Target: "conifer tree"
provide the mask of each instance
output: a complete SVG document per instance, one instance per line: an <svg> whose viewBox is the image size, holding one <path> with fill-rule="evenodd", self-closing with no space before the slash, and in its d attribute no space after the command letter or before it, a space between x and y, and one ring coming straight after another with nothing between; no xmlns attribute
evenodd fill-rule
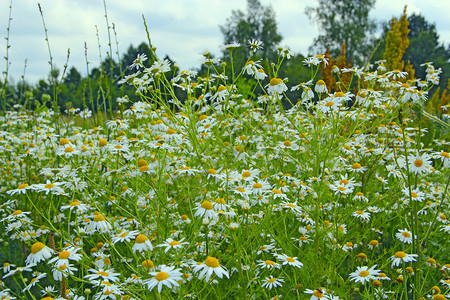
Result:
<svg viewBox="0 0 450 300"><path fill-rule="evenodd" d="M384 58L386 61L385 65L388 70L397 70L404 71L404 65L403 56L405 51L408 47L410 42L407 36L410 30L408 27L409 23L407 19L406 9L407 7L405 6L403 14L399 20L392 18L390 25L390 29L387 34L386 41L386 46L384 54Z"/></svg>

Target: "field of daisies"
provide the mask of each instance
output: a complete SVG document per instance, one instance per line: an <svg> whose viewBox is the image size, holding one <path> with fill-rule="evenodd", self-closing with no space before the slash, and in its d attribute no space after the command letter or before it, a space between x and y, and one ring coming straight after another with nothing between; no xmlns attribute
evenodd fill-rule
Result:
<svg viewBox="0 0 450 300"><path fill-rule="evenodd" d="M301 83L276 76L284 61L291 57L289 50L279 48L279 62L264 69L260 60L250 58L244 66L226 65L204 53L204 63L209 75L201 78L193 71L182 71L170 81L166 77L173 67L167 60L156 60L149 69L143 66L147 55L139 55L120 84L134 85L141 101L130 104L127 97L117 98L122 109L102 124L95 124L91 110L70 109L65 116L56 110L28 111L19 106L1 116L0 141L1 176L0 209L0 299L7 299L314 299L450 299L450 227L449 216L450 148L447 107L440 107L445 112L438 118L423 111L428 90L438 81L440 70L426 63L427 79L405 80L408 74L397 70L387 72L382 61L374 65L333 70L338 81L342 74L351 74L352 86L340 85L341 91L330 93L317 74L320 67L329 63L322 55L308 58L303 63L311 69L311 80ZM252 55L262 45L257 41L250 41L248 45L227 45L229 52L235 47L248 47ZM250 85L256 96L241 95L239 83ZM177 99L175 91L185 93L187 101ZM287 99L287 90L296 92L296 99ZM425 118L434 128L423 126Z"/></svg>

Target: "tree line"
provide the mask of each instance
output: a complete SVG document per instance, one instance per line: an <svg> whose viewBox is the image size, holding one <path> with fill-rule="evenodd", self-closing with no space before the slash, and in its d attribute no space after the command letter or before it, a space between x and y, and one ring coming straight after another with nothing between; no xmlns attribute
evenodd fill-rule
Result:
<svg viewBox="0 0 450 300"><path fill-rule="evenodd" d="M403 63L402 69L414 70L416 78L425 78L425 69L421 64L432 61L436 69L442 68L440 83L431 91L438 94L435 98L439 98L448 87L450 71L450 45L439 44L439 37L435 25L428 22L423 16L415 14L407 16L406 12L398 19L383 22L381 36L375 36L376 22L369 18L369 13L375 4L375 0L318 0L316 7L307 7L305 12L309 18L321 28L319 36L315 38L308 52L315 54L325 54L337 64L340 59L344 66L361 66L385 59L390 47L386 42L401 43L405 46L400 58ZM33 85L23 81L11 85L5 78L0 83L0 97L2 109L11 109L16 103L31 109L42 105L59 107L63 113L71 108L98 110L116 110L118 105L115 99L127 95L131 102L139 101L139 96L135 94L134 88L128 85L120 85L116 83L128 73L127 66L130 66L139 54L147 54L151 52L148 44L143 42L136 47L131 45L119 61L109 58L105 59L99 66L91 70L85 77L75 67L62 71L53 69L50 74ZM247 0L247 11L234 10L224 24L220 26L225 45L236 44L242 45L232 52L234 65L243 66L248 59L249 53L247 46L248 41L253 39L261 41L263 46L256 54L255 60L259 58L267 71L271 63L278 59L278 46L282 40L282 36L278 29L274 9L270 6L263 6L259 0ZM292 57L284 62L284 67L279 71L278 78L288 78L294 84L310 80L310 71L302 64L306 56L295 52ZM219 58L226 63L231 63L230 51L223 50ZM205 76L206 66L198 66L199 76ZM146 61L147 67L153 63L152 56ZM175 70L168 78L175 77L180 70ZM295 95L288 92L288 96L295 100ZM326 77L326 71L322 70L322 77ZM165 58L174 63L167 55ZM178 96L183 100L183 93ZM403 23L403 30L399 27ZM55 90L55 82L58 82Z"/></svg>

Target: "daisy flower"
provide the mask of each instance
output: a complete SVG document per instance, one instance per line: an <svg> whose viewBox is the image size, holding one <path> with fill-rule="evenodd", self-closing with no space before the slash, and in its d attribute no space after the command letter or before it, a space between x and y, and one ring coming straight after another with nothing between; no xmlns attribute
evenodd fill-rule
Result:
<svg viewBox="0 0 450 300"><path fill-rule="evenodd" d="M82 249L80 248L70 247L58 254L58 257L53 258L48 262L49 264L55 262L55 267L59 268L58 267L64 264L68 265L69 264L69 260L76 261L80 261L82 258L81 254L75 253Z"/></svg>
<svg viewBox="0 0 450 300"><path fill-rule="evenodd" d="M144 281L144 283L150 291L157 286L158 290L158 293L161 293L162 287L165 286L171 290L175 287L179 287L178 281L182 281L182 275L181 269L176 269L174 266L170 267L163 265L159 266L160 272L150 272L150 275L155 277Z"/></svg>
<svg viewBox="0 0 450 300"><path fill-rule="evenodd" d="M255 62L256 61L249 60L244 67L244 73L246 73L249 75L253 75L259 70L257 69L262 69L262 67L260 64L261 59Z"/></svg>
<svg viewBox="0 0 450 300"><path fill-rule="evenodd" d="M40 279L44 278L48 274L44 273L40 273L35 277L33 277L30 281L30 283L22 290L22 294L23 293L28 290L28 291L38 283ZM0 299L3 299L1 296Z"/></svg>
<svg viewBox="0 0 450 300"><path fill-rule="evenodd" d="M390 257L390 259L393 260L392 264L392 268L396 266L398 267L403 262L410 262L415 261L417 260L413 257L418 257L418 255L416 254L406 254L406 253L402 251L397 251L394 256Z"/></svg>
<svg viewBox="0 0 450 300"><path fill-rule="evenodd" d="M315 89L316 93L328 93L328 90L326 85L324 81L320 79L321 80L318 80L315 86Z"/></svg>
<svg viewBox="0 0 450 300"><path fill-rule="evenodd" d="M408 188L403 188L402 191L405 196L409 198L411 196L412 201L416 201L421 202L425 199L425 193L417 189L413 189L412 188L411 193Z"/></svg>
<svg viewBox="0 0 450 300"><path fill-rule="evenodd" d="M290 257L284 254L280 254L277 256L277 260L278 259L281 261L282 265L290 265L299 268L300 268L304 265L299 261L298 262L297 257Z"/></svg>
<svg viewBox="0 0 450 300"><path fill-rule="evenodd" d="M319 300L327 296L326 289L324 288L319 288L314 290L308 289L306 289L304 293L309 294L311 294L310 300Z"/></svg>
<svg viewBox="0 0 450 300"><path fill-rule="evenodd" d="M38 242L33 244L31 248L31 252L27 258L25 262L27 266L28 265L35 264L49 258L53 255L54 251L50 248L46 246L42 243Z"/></svg>
<svg viewBox="0 0 450 300"><path fill-rule="evenodd" d="M431 161L431 156L425 153L421 155L409 155L408 158L409 170L415 174L423 174L428 173L430 172L432 168Z"/></svg>
<svg viewBox="0 0 450 300"><path fill-rule="evenodd" d="M58 265L55 264L55 268L52 271L53 276L54 280L58 281L62 281L63 278L66 278L70 276L68 275L72 275L76 274L74 272L79 270L69 263L63 263Z"/></svg>
<svg viewBox="0 0 450 300"><path fill-rule="evenodd" d="M368 212L363 211L359 210L352 213L352 216L359 218L364 221L369 221L370 219L370 213Z"/></svg>
<svg viewBox="0 0 450 300"><path fill-rule="evenodd" d="M264 280L264 282L261 287L264 288L271 289L275 287L281 287L284 282L284 281L281 277L279 278L273 277L271 274L270 278L268 277L267 276Z"/></svg>
<svg viewBox="0 0 450 300"><path fill-rule="evenodd" d="M78 213L81 213L87 211L89 207L86 204L80 203L78 199L74 199L72 202L67 205L63 206L60 207L61 211L68 209L71 211L74 210Z"/></svg>
<svg viewBox="0 0 450 300"><path fill-rule="evenodd" d="M20 183L16 189L7 191L6 193L12 196L13 195L17 194L17 193L21 194L25 194L28 189L30 189L30 186L26 183L22 183L21 185Z"/></svg>
<svg viewBox="0 0 450 300"><path fill-rule="evenodd" d="M373 265L370 269L366 266L357 267L357 270L349 275L351 281L355 281L355 283L360 282L363 284L370 281L370 280L374 280L379 275L381 271L380 270L376 270L374 269L378 266L377 265Z"/></svg>
<svg viewBox="0 0 450 300"><path fill-rule="evenodd" d="M112 243L114 244L118 242L129 242L136 237L139 233L139 231L128 231L124 230L119 234L114 235L112 238Z"/></svg>
<svg viewBox="0 0 450 300"><path fill-rule="evenodd" d="M287 86L286 85L281 78L272 78L269 83L266 87L270 96L276 93L279 94L281 94L288 90Z"/></svg>
<svg viewBox="0 0 450 300"><path fill-rule="evenodd" d="M298 238L293 238L295 237L291 238L291 239L295 241L298 241L299 245L300 248L303 244L306 244L310 242L309 237L309 235L303 235Z"/></svg>
<svg viewBox="0 0 450 300"><path fill-rule="evenodd" d="M268 76L262 68L258 69L257 70L254 74L254 77L258 80L263 80Z"/></svg>
<svg viewBox="0 0 450 300"><path fill-rule="evenodd" d="M265 268L270 270L275 268L279 269L280 267L281 266L277 263L271 260L267 260L263 261L264 260L259 260L256 262L258 262L257 266L261 267L262 269L266 269Z"/></svg>
<svg viewBox="0 0 450 300"><path fill-rule="evenodd" d="M92 282L97 287L101 289L98 293L95 294L94 299L98 299L100 300L107 299L111 299L115 300L119 298L119 295L123 295L123 291L121 291L119 286L108 281L101 281L97 280Z"/></svg>
<svg viewBox="0 0 450 300"><path fill-rule="evenodd" d="M225 267L220 266L219 260L218 259L214 257L208 256L206 260L202 263L195 266L194 270L194 273L200 272L198 276L201 280L205 277L206 281L209 281L212 274L215 273L219 278L223 278L223 274L224 275L228 278L229 278L229 273L226 269Z"/></svg>
<svg viewBox="0 0 450 300"><path fill-rule="evenodd" d="M405 229L399 229L395 236L401 241L401 242L411 244L413 239L412 234L409 230Z"/></svg>
<svg viewBox="0 0 450 300"><path fill-rule="evenodd" d="M10 271L6 274L3 275L3 279L10 276L14 275L19 272L32 272L34 267L37 265L35 264L31 264L24 267L18 267L15 269Z"/></svg>
<svg viewBox="0 0 450 300"><path fill-rule="evenodd" d="M257 255L259 255L264 252L266 253L270 253L271 251L275 251L277 250L273 244L267 244L269 245L264 245L260 247L259 248L257 252Z"/></svg>
<svg viewBox="0 0 450 300"><path fill-rule="evenodd" d="M194 216L197 216L210 219L216 219L217 217L217 212L215 212L213 208L213 204L209 201L203 201L200 205L195 208L193 208L197 210Z"/></svg>
<svg viewBox="0 0 450 300"><path fill-rule="evenodd" d="M16 265L8 263L9 262L5 262L3 265L2 269L4 274L5 274L9 272L10 272L11 268L12 267L16 267Z"/></svg>
<svg viewBox="0 0 450 300"><path fill-rule="evenodd" d="M147 236L142 234L140 234L136 237L134 246L132 247L132 251L134 252L138 251L141 253L145 251L149 251L153 250L153 246Z"/></svg>
<svg viewBox="0 0 450 300"><path fill-rule="evenodd" d="M251 49L251 52L256 52L256 51L261 49L263 48L262 46L263 42L258 40L252 39L253 40L248 40L248 43Z"/></svg>
<svg viewBox="0 0 450 300"><path fill-rule="evenodd" d="M158 247L166 247L165 251L163 252L167 253L170 249L179 249L183 248L183 245L187 245L190 243L188 242L183 242L185 238L183 238L179 241L175 240L171 238L167 238L169 239L166 239L165 243L155 246Z"/></svg>
<svg viewBox="0 0 450 300"><path fill-rule="evenodd" d="M118 275L119 277L120 273L114 273L113 269L106 270L101 268L99 270L91 269L87 270L92 273L94 274L85 275L84 278L91 281L98 279L103 280L101 281L115 282L119 281Z"/></svg>
<svg viewBox="0 0 450 300"><path fill-rule="evenodd" d="M93 219L93 221L90 221L86 228L86 232L91 235L97 232L104 233L105 233L109 232L112 228L110 224L106 221L105 217L101 214L97 214Z"/></svg>
<svg viewBox="0 0 450 300"><path fill-rule="evenodd" d="M379 242L376 240L371 240L368 245L369 249L371 249L371 250L379 246Z"/></svg>

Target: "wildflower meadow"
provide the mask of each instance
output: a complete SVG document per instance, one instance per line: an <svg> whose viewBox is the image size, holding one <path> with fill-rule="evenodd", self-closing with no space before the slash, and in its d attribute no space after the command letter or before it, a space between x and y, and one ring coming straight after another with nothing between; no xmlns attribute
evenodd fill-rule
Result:
<svg viewBox="0 0 450 300"><path fill-rule="evenodd" d="M288 49L278 47L278 60L266 66L252 55L263 46L258 40L249 40L247 45L229 44L223 48L232 53L237 48L245 48L250 57L244 65L221 62L205 50L202 61L208 75L203 77L190 70L176 72L170 61L158 58L155 51L140 54L116 84L133 87L140 100L132 103L127 95L116 98L120 110L101 113L73 108L63 112L56 107L40 106L33 110L19 104L1 114L0 143L1 176L0 207L0 299L357 299L445 299L450 297L449 191L450 175L449 106L442 106L443 114L438 118L424 111L429 89L439 80L440 71L430 62L422 66L428 72L425 80L408 79L408 72L386 69L381 61L361 67L332 68L337 82L343 75L351 79L348 83L339 85L340 91L330 93L324 81L318 75L320 66L327 66L329 61L323 54L306 58L303 63L310 71L310 80L296 83L278 75L292 54ZM433 131L423 125L424 118L436 125ZM153 62L148 68L143 63L151 58ZM297 96L287 97L288 90Z"/></svg>

